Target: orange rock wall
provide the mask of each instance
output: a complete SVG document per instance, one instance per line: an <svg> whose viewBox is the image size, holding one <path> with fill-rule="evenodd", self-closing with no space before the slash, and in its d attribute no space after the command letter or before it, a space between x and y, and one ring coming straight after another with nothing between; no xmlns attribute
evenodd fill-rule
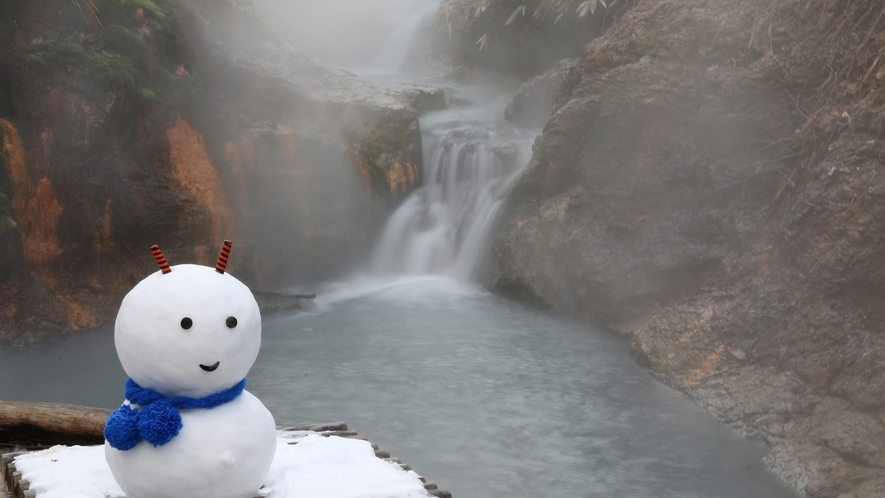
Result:
<svg viewBox="0 0 885 498"><path fill-rule="evenodd" d="M191 193L208 212L211 220L211 239L222 240L233 229L233 218L222 183L207 151L203 136L186 120L179 116L176 125L168 129L166 133L169 143L174 175L183 189Z"/></svg>
<svg viewBox="0 0 885 498"><path fill-rule="evenodd" d="M3 152L6 158L13 191L12 204L16 219L22 233L25 260L39 266L54 262L60 254L56 232L62 211L51 182L48 177L41 178L35 187L31 179L24 148L17 130L9 121L0 119L0 129L3 133Z"/></svg>

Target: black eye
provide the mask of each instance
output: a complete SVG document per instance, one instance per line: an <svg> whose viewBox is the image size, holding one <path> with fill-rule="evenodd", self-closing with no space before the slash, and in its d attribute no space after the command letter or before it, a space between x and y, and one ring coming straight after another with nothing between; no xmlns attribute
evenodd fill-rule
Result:
<svg viewBox="0 0 885 498"><path fill-rule="evenodd" d="M237 319L235 317L231 316L226 319L226 323L227 327L232 329L236 327L238 323Z"/></svg>
<svg viewBox="0 0 885 498"><path fill-rule="evenodd" d="M186 317L181 320L180 324L183 329L189 329L193 326L193 321L190 317Z"/></svg>

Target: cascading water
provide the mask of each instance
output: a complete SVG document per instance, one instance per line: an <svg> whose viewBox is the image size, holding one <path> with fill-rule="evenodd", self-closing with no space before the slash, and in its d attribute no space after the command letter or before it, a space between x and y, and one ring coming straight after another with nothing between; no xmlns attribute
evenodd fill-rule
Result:
<svg viewBox="0 0 885 498"><path fill-rule="evenodd" d="M507 196L530 157L531 143L537 133L518 130L498 116L503 116L502 106L498 102L492 105L463 109L456 108L429 114L421 119L424 170L422 186L410 195L391 217L383 232L373 257L372 270L380 274L442 274L463 282L483 280L495 226Z"/></svg>

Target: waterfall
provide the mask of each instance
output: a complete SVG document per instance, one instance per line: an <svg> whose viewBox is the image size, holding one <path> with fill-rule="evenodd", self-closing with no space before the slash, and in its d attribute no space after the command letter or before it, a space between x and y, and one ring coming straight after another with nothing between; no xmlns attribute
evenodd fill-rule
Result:
<svg viewBox="0 0 885 498"><path fill-rule="evenodd" d="M535 134L516 129L500 117L503 113L500 105L461 109L450 109L429 114L420 120L423 146L423 184L408 197L389 219L373 255L372 270L382 274L431 274L446 275L463 282L483 281L497 221L507 196L530 157L531 144Z"/></svg>

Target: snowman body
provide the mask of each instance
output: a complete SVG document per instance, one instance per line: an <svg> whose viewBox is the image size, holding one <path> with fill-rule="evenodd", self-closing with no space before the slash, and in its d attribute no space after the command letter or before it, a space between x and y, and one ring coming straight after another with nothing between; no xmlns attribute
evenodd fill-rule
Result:
<svg viewBox="0 0 885 498"><path fill-rule="evenodd" d="M257 357L261 334L260 311L249 289L230 275L197 265L176 265L167 273L158 272L145 278L124 298L115 325L115 344L123 369L140 388L146 388L169 399L180 397L204 399L230 389L243 380ZM273 417L260 401L246 390L212 408L179 408L180 428L170 441L156 445L142 439L130 448L121 450L106 440L105 457L114 477L129 498L167 498L171 496L226 498L252 498L262 485L272 462L276 446L276 427ZM128 399L126 403L143 415L144 408Z"/></svg>
<svg viewBox="0 0 885 498"><path fill-rule="evenodd" d="M129 498L174 497L172 496L252 498L263 483L273 458L276 438L275 424L271 415L260 401L245 390L237 399L210 410L203 409L181 410L182 426L180 433L167 444L155 448L145 440L129 451L119 451L105 444L106 459L114 477Z"/></svg>

